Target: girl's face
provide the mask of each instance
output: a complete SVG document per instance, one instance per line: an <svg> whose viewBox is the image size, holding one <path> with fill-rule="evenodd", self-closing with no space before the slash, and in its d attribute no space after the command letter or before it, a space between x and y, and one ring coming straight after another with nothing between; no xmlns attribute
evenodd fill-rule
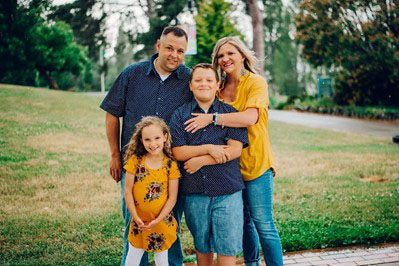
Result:
<svg viewBox="0 0 399 266"><path fill-rule="evenodd" d="M231 44L227 43L220 47L220 48L217 54L218 64L220 66L222 70L226 72L227 76L233 73L240 73L240 72L243 67L244 62L245 58L243 56L235 46Z"/></svg>
<svg viewBox="0 0 399 266"><path fill-rule="evenodd" d="M142 129L142 135L141 140L143 144L145 149L149 154L154 155L159 155L164 152L163 151L164 146L166 141L167 141L167 135L162 133L162 129L159 125L155 125L153 124Z"/></svg>

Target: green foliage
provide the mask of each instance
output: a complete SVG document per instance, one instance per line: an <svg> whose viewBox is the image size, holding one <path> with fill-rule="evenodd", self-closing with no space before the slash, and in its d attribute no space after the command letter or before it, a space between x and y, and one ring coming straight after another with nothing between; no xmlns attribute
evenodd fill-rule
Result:
<svg viewBox="0 0 399 266"><path fill-rule="evenodd" d="M265 48L266 61L265 68L270 74L270 82L277 87L280 94L291 96L298 96L304 94L305 90L305 84L301 83L298 73L297 67L299 50L296 43L290 36L291 29L293 24L292 18L294 11L289 7L284 6L281 0L276 1L262 0L265 7L265 17L263 22L264 26L266 43Z"/></svg>
<svg viewBox="0 0 399 266"><path fill-rule="evenodd" d="M399 7L397 1L380 1L376 0L368 1L346 1L342 0L330 1L316 0L318 1L303 1L299 14L296 18L297 33L296 38L303 46L303 54L306 59L315 66L324 66L335 70L335 88L334 97L336 102L340 104L373 105L384 105L399 106L399 92L398 88L399 80L399 21Z"/></svg>
<svg viewBox="0 0 399 266"><path fill-rule="evenodd" d="M135 54L135 58L138 59L152 55L154 52L154 46L157 40L160 36L163 30L166 26L178 24L177 16L181 13L187 1L185 0L150 0L146 2L152 7L147 7L149 10L148 14L150 28L147 32L139 33L132 37L132 42L135 44L143 44L144 48Z"/></svg>
<svg viewBox="0 0 399 266"><path fill-rule="evenodd" d="M60 75L64 73L70 73L77 76L86 68L88 63L85 50L76 44L73 34L70 28L67 24L60 22L52 24L44 20L42 16L46 11L49 4L45 1L32 1L27 5L20 4L12 5L2 4L0 11L1 33L5 38L1 38L0 56L3 63L0 67L0 82L28 85L41 85L41 79L45 81L51 88L59 88L57 82L54 78L54 75Z"/></svg>
<svg viewBox="0 0 399 266"><path fill-rule="evenodd" d="M95 60L98 60L99 55L98 51L101 44L105 44L105 33L104 35L105 27L104 27L106 16L103 7L104 3L102 1L94 0L74 0L73 2L52 7L49 16L50 19L58 21L62 21L70 25L76 38L77 43L88 48L89 57Z"/></svg>
<svg viewBox="0 0 399 266"><path fill-rule="evenodd" d="M211 63L212 58L211 58L213 49L217 41L222 38L228 36L239 36L243 39L242 35L234 26L231 20L230 15L232 4L224 1L225 0L205 0L200 3L198 14L195 18L195 20L197 27L197 55L189 56L188 63L189 66L193 66L199 63Z"/></svg>

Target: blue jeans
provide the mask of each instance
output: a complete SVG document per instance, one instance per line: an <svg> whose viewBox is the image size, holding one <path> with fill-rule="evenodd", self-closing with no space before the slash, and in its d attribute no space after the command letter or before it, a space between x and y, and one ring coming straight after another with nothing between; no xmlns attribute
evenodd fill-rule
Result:
<svg viewBox="0 0 399 266"><path fill-rule="evenodd" d="M183 213L184 204L184 200L183 193L179 192L178 195L176 204L173 209L173 213L176 219L179 226L177 234L177 239L170 248L168 252L168 256L169 266L183 266L183 253L180 238L180 224ZM124 249L122 258L121 263L122 266L125 266L126 257L128 252L129 245L128 238L131 215L127 207L124 196L125 173L123 173L121 180L121 189L122 207L122 211L123 217L125 221L125 227L123 240L124 242ZM140 262L140 266L148 266L148 256L145 252Z"/></svg>
<svg viewBox="0 0 399 266"><path fill-rule="evenodd" d="M277 230L274 223L272 203L273 195L273 177L272 170L270 169L259 177L253 180L244 182L246 187L243 191L244 213L243 253L246 266L256 266L260 265L260 255L259 240L261 244L267 266L283 266L283 259L281 243Z"/></svg>

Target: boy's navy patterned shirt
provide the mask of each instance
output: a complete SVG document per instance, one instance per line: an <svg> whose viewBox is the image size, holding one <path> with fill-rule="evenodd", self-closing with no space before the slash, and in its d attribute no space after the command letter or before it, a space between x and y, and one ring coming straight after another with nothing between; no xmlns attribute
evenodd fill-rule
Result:
<svg viewBox="0 0 399 266"><path fill-rule="evenodd" d="M205 194L209 196L215 196L231 194L244 188L243 178L240 171L240 159L238 158L223 164L209 165L203 167L193 174L186 172L184 168L184 162L179 162L180 169L183 177L180 182L180 187L184 194ZM190 146L208 144L223 145L227 145L227 140L232 139L237 140L243 143L244 147L248 147L248 133L246 128L237 128L214 126L213 123L202 129L194 133L186 132L184 122L193 117L190 113L204 113L197 103L195 99L192 102L184 104L183 106L176 110L171 119L170 126L172 137L172 147L185 146ZM216 98L208 111L210 113L218 112L219 114L226 113L237 112L234 108L229 105L222 102Z"/></svg>
<svg viewBox="0 0 399 266"><path fill-rule="evenodd" d="M145 116L158 116L168 123L174 111L179 107L192 100L192 94L189 88L190 69L183 65L179 66L166 80L162 81L154 66L154 60L159 56L155 53L150 60L132 65L126 68L118 77L100 106L105 111L117 117L123 117L121 144L122 149L121 154L122 158L127 145L133 133L136 124Z"/></svg>

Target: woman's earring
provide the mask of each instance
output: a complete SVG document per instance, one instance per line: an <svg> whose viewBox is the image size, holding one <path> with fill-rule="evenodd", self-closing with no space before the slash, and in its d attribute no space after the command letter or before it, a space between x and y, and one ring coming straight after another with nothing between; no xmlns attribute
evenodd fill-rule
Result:
<svg viewBox="0 0 399 266"><path fill-rule="evenodd" d="M244 67L241 69L241 75L244 76L246 75L246 71Z"/></svg>
<svg viewBox="0 0 399 266"><path fill-rule="evenodd" d="M221 75L221 80L224 81L226 80L226 73L223 71Z"/></svg>

